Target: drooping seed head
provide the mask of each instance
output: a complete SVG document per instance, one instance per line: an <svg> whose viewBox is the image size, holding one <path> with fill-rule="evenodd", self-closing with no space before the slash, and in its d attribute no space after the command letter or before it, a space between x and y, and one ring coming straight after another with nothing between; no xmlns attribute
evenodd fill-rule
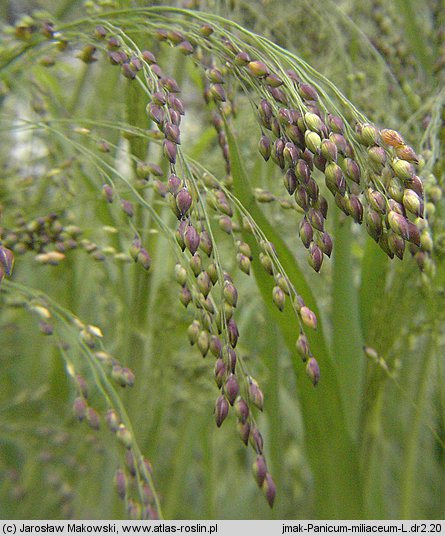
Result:
<svg viewBox="0 0 445 536"><path fill-rule="evenodd" d="M419 247L420 247L421 243L420 236L420 232L418 226L414 223L409 220L407 220L408 226L409 238L409 242Z"/></svg>
<svg viewBox="0 0 445 536"><path fill-rule="evenodd" d="M237 423L237 430L240 437L244 444L247 446L249 440L250 430L250 424L248 421L244 422L244 423L238 420Z"/></svg>
<svg viewBox="0 0 445 536"><path fill-rule="evenodd" d="M388 129L383 129L380 133L381 138L384 143L389 146L394 147L399 147L404 145L404 141L402 137L397 131Z"/></svg>
<svg viewBox="0 0 445 536"><path fill-rule="evenodd" d="M424 205L423 201L414 190L409 189L405 189L403 195L403 205L405 209L413 214L418 217L422 217L424 210Z"/></svg>
<svg viewBox="0 0 445 536"><path fill-rule="evenodd" d="M272 298L274 303L280 311L283 311L285 304L285 295L281 288L277 286L276 285L273 289L272 294Z"/></svg>
<svg viewBox="0 0 445 536"><path fill-rule="evenodd" d="M142 59L150 65L157 63L155 55L150 51L146 50L145 49L142 53Z"/></svg>
<svg viewBox="0 0 445 536"><path fill-rule="evenodd" d="M188 212L192 204L192 197L189 191L185 187L177 192L176 199L176 205L178 209L180 217L183 218Z"/></svg>
<svg viewBox="0 0 445 536"><path fill-rule="evenodd" d="M160 90L162 91L155 91L152 96L152 100L156 105L161 106L165 106L163 105L167 103L167 96L164 91Z"/></svg>
<svg viewBox="0 0 445 536"><path fill-rule="evenodd" d="M327 161L332 162L337 162L337 158L338 152L337 147L333 141L327 139L323 139L321 145L321 154Z"/></svg>
<svg viewBox="0 0 445 536"><path fill-rule="evenodd" d="M203 271L198 275L197 280L197 284L199 291L203 294L205 298L207 297L210 291L212 286L211 282L210 277L206 271Z"/></svg>
<svg viewBox="0 0 445 536"><path fill-rule="evenodd" d="M83 397L79 397L74 400L73 407L74 416L80 421L84 420L86 418L87 414L87 409L88 407L86 402L84 398Z"/></svg>
<svg viewBox="0 0 445 536"><path fill-rule="evenodd" d="M114 409L110 409L106 412L105 417L105 421L110 431L114 433L118 430L120 422L120 421L119 417L117 413Z"/></svg>
<svg viewBox="0 0 445 536"><path fill-rule="evenodd" d="M290 195L294 194L295 191L297 187L297 178L293 169L289 168L286 172L283 177L283 182L285 187L289 194Z"/></svg>
<svg viewBox="0 0 445 536"><path fill-rule="evenodd" d="M219 225L221 229L222 230L228 234L231 234L232 232L233 227L233 223L230 217L228 216L221 216L218 221Z"/></svg>
<svg viewBox="0 0 445 536"><path fill-rule="evenodd" d="M298 87L298 92L303 99L313 101L318 101L318 93L314 87L309 84L303 83L301 83Z"/></svg>
<svg viewBox="0 0 445 536"><path fill-rule="evenodd" d="M198 253L194 253L196 254L192 255L189 261L190 268L191 268L196 278L201 273L202 269L202 261L201 257Z"/></svg>
<svg viewBox="0 0 445 536"><path fill-rule="evenodd" d="M142 246L140 238L136 235L133 240L129 248L129 253L135 262L137 262L137 258Z"/></svg>
<svg viewBox="0 0 445 536"><path fill-rule="evenodd" d="M388 232L384 231L381 236L378 242L379 247L383 250L388 257L392 259L394 258L394 254L388 245Z"/></svg>
<svg viewBox="0 0 445 536"><path fill-rule="evenodd" d="M236 347L239 336L239 333L237 325L234 319L235 318L230 318L227 323L227 329L229 341L233 349L234 348Z"/></svg>
<svg viewBox="0 0 445 536"><path fill-rule="evenodd" d="M168 180L168 188L171 194L175 196L177 195L181 188L182 183L181 179L174 174L171 174Z"/></svg>
<svg viewBox="0 0 445 536"><path fill-rule="evenodd" d="M145 248L141 248L137 256L136 261L137 262L142 265L144 269L148 271L150 269L151 265L152 262L151 257L148 252Z"/></svg>
<svg viewBox="0 0 445 536"><path fill-rule="evenodd" d="M348 178L357 184L360 184L361 175L361 171L359 166L357 162L350 158L344 158L342 168L347 178Z"/></svg>
<svg viewBox="0 0 445 536"><path fill-rule="evenodd" d="M224 88L221 84L212 84L209 89L209 96L216 102L225 102L226 100L226 94Z"/></svg>
<svg viewBox="0 0 445 536"><path fill-rule="evenodd" d="M375 125L369 124L362 125L357 125L358 129L357 130L359 142L367 146L375 145L378 143L380 134L378 129Z"/></svg>
<svg viewBox="0 0 445 536"><path fill-rule="evenodd" d="M396 176L403 181L407 181L411 180L414 175L414 168L413 164L405 160L399 159L394 159L391 164L393 170Z"/></svg>
<svg viewBox="0 0 445 536"><path fill-rule="evenodd" d="M259 116L262 121L263 125L266 127L270 126L271 120L273 117L273 109L270 103L266 99L262 99L258 107Z"/></svg>
<svg viewBox="0 0 445 536"><path fill-rule="evenodd" d="M159 79L161 79L165 76L162 70L158 64L152 64L150 67L151 72Z"/></svg>
<svg viewBox="0 0 445 536"><path fill-rule="evenodd" d="M200 333L196 344L201 354L203 358L207 355L209 348L209 335L206 330L202 330Z"/></svg>
<svg viewBox="0 0 445 536"><path fill-rule="evenodd" d="M266 65L266 64L260 61L256 60L257 61L250 61L246 66L251 75L255 77L263 77L267 76L271 73Z"/></svg>
<svg viewBox="0 0 445 536"><path fill-rule="evenodd" d="M248 379L248 390L249 400L261 411L263 411L264 401L264 396L256 380L249 376Z"/></svg>
<svg viewBox="0 0 445 536"><path fill-rule="evenodd" d="M295 145L293 142L286 142L284 147L283 154L284 159L286 163L286 164L290 165L295 166L299 157L300 153L300 151Z"/></svg>
<svg viewBox="0 0 445 536"><path fill-rule="evenodd" d="M253 448L258 454L262 454L264 445L263 437L257 427L253 423L251 424L249 440Z"/></svg>
<svg viewBox="0 0 445 536"><path fill-rule="evenodd" d="M165 113L163 109L157 105L152 103L150 103L147 107L147 113L152 120L159 125L162 125L164 121L165 115Z"/></svg>
<svg viewBox="0 0 445 536"><path fill-rule="evenodd" d="M177 145L181 144L180 143L180 130L178 126L170 122L166 122L164 125L164 134L166 138Z"/></svg>
<svg viewBox="0 0 445 536"><path fill-rule="evenodd" d="M215 381L218 387L221 388L226 374L226 366L222 358L218 358L215 363L214 372Z"/></svg>
<svg viewBox="0 0 445 536"><path fill-rule="evenodd" d="M124 424L120 424L118 429L116 433L116 436L120 443L127 449L131 449L131 448L133 444L133 438L131 433L128 429Z"/></svg>
<svg viewBox="0 0 445 536"><path fill-rule="evenodd" d="M314 229L316 229L319 231L323 231L324 229L324 219L322 214L320 210L310 207L307 214L308 220Z"/></svg>
<svg viewBox="0 0 445 536"><path fill-rule="evenodd" d="M170 107L175 111L181 115L185 115L185 109L182 100L175 95L171 93L167 95L167 101Z"/></svg>
<svg viewBox="0 0 445 536"><path fill-rule="evenodd" d="M317 244L323 253L324 254L328 257L330 257L332 252L333 246L333 241L331 237L328 232L324 232L318 237L317 241Z"/></svg>
<svg viewBox="0 0 445 536"><path fill-rule="evenodd" d="M228 345L224 348L223 353L223 357L227 365L227 371L233 373L235 373L237 360L237 356L235 350Z"/></svg>
<svg viewBox="0 0 445 536"><path fill-rule="evenodd" d="M176 162L177 151L177 147L175 143L167 139L166 138L163 142L163 151L164 155L171 164L175 164Z"/></svg>
<svg viewBox="0 0 445 536"><path fill-rule="evenodd" d="M404 216L392 210L388 214L388 223L390 227L396 234L400 236L405 240L409 240L409 231L408 222Z"/></svg>
<svg viewBox="0 0 445 536"><path fill-rule="evenodd" d="M327 121L327 125L333 133L336 133L343 134L344 130L344 123L342 119L338 116L332 114L328 114Z"/></svg>
<svg viewBox="0 0 445 536"><path fill-rule="evenodd" d="M122 200L121 203L121 208L125 214L127 214L128 217L132 218L134 214L134 208L132 202L131 202L127 200Z"/></svg>
<svg viewBox="0 0 445 536"><path fill-rule="evenodd" d="M245 423L247 420L249 416L250 410L249 412L249 407L246 401L240 396L238 396L235 402L234 406L235 412L237 417L240 422Z"/></svg>
<svg viewBox="0 0 445 536"><path fill-rule="evenodd" d="M102 194L104 198L107 202L111 204L113 202L114 196L114 192L113 188L109 185L108 184L104 184L102 188Z"/></svg>
<svg viewBox="0 0 445 536"><path fill-rule="evenodd" d="M192 44L189 41L185 40L184 40L177 45L178 51L179 49L181 53L185 55L189 55L193 54L194 50L194 48Z"/></svg>
<svg viewBox="0 0 445 536"><path fill-rule="evenodd" d="M227 303L229 303L232 307L236 307L238 299L238 293L235 286L234 285L230 283L226 283L224 286L224 297Z"/></svg>
<svg viewBox="0 0 445 536"><path fill-rule="evenodd" d="M387 161L387 154L384 148L379 146L370 146L367 151L368 157L368 161L372 168L375 172L380 173L383 169Z"/></svg>
<svg viewBox="0 0 445 536"><path fill-rule="evenodd" d="M369 234L374 240L378 242L383 231L383 227L382 218L380 214L372 209L367 209L365 217L366 227Z"/></svg>
<svg viewBox="0 0 445 536"><path fill-rule="evenodd" d="M332 193L338 193L343 196L345 193L346 187L346 183L344 179L343 173L340 167L335 162L331 162L326 165L324 173L325 175L326 184Z"/></svg>
<svg viewBox="0 0 445 536"><path fill-rule="evenodd" d="M277 75L273 73L270 74L265 77L265 81L266 83L273 88L277 88L281 86L284 83L282 79Z"/></svg>
<svg viewBox="0 0 445 536"><path fill-rule="evenodd" d="M310 130L306 130L304 135L305 143L308 149L314 154L318 153L321 147L321 139L319 135L315 132Z"/></svg>
<svg viewBox="0 0 445 536"><path fill-rule="evenodd" d="M216 335L211 334L213 335L210 336L209 348L212 354L216 357L220 357L221 355L222 346L220 338Z"/></svg>
<svg viewBox="0 0 445 536"><path fill-rule="evenodd" d="M197 342L201 329L201 328L200 324L198 320L194 320L188 327L187 330L187 334L191 345L193 345Z"/></svg>
<svg viewBox="0 0 445 536"><path fill-rule="evenodd" d="M271 509L273 506L276 495L276 486L270 474L271 473L267 473L265 477L261 487L264 495Z"/></svg>
<svg viewBox="0 0 445 536"><path fill-rule="evenodd" d="M234 59L234 63L238 66L244 66L248 64L251 60L249 56L246 52L241 52L237 53Z"/></svg>
<svg viewBox="0 0 445 536"><path fill-rule="evenodd" d="M298 205L299 206L306 212L309 208L309 197L307 192L305 188L301 186L302 187L297 187L297 188L294 194L295 200Z"/></svg>
<svg viewBox="0 0 445 536"><path fill-rule="evenodd" d="M228 377L225 383L224 387L224 391L226 396L229 403L233 406L237 397L239 393L239 384L237 378L232 372Z"/></svg>
<svg viewBox="0 0 445 536"><path fill-rule="evenodd" d="M409 180L405 182L406 186L416 192L418 196L422 199L424 198L424 190L422 180L416 175L415 175ZM438 190L440 193L439 195L441 196L441 192L439 188ZM430 197L431 199L431 194Z"/></svg>
<svg viewBox="0 0 445 536"><path fill-rule="evenodd" d="M252 467L254 476L257 483L259 487L261 487L266 477L267 471L267 465L264 456L258 455L255 460Z"/></svg>
<svg viewBox="0 0 445 536"><path fill-rule="evenodd" d="M317 319L315 313L306 306L302 306L299 310L300 317L303 323L304 324L308 327L315 329L317 328Z"/></svg>
<svg viewBox="0 0 445 536"><path fill-rule="evenodd" d="M365 190L365 195L371 207L376 211L381 214L386 214L386 200L383 194L379 191L369 188Z"/></svg>
<svg viewBox="0 0 445 536"><path fill-rule="evenodd" d="M391 229L387 234L387 241L389 249L400 259L402 260L404 255L405 247L405 243L404 239L395 233Z"/></svg>
<svg viewBox="0 0 445 536"><path fill-rule="evenodd" d="M296 165L295 171L296 175L299 180L303 185L307 185L311 177L311 174L310 169L306 161L302 159L299 159Z"/></svg>
<svg viewBox="0 0 445 536"><path fill-rule="evenodd" d="M179 299L184 306L187 307L192 300L192 295L190 291L187 286L183 286L180 291L179 295Z"/></svg>
<svg viewBox="0 0 445 536"><path fill-rule="evenodd" d="M319 272L321 268L323 260L323 253L319 246L312 242L309 247L308 262L311 267L317 272Z"/></svg>
<svg viewBox="0 0 445 536"><path fill-rule="evenodd" d="M213 244L210 236L208 232L204 230L200 232L200 249L209 257L211 256L213 249Z"/></svg>
<svg viewBox="0 0 445 536"><path fill-rule="evenodd" d="M215 405L215 420L218 427L220 427L226 418L228 414L229 410L229 404L226 398L222 395L220 395L217 399Z"/></svg>
<svg viewBox="0 0 445 536"><path fill-rule="evenodd" d="M239 267L244 273L248 275L250 274L251 262L250 258L245 255L241 253L237 253L237 262Z"/></svg>
<svg viewBox="0 0 445 536"><path fill-rule="evenodd" d="M300 224L299 231L300 238L303 244L307 249L311 243L313 239L313 229L311 225L308 221L306 217L305 217L301 220Z"/></svg>
<svg viewBox="0 0 445 536"><path fill-rule="evenodd" d="M184 242L186 246L189 250L193 256L196 252L200 243L200 237L198 233L192 224L188 224L186 228L184 234Z"/></svg>
<svg viewBox="0 0 445 536"><path fill-rule="evenodd" d="M199 32L205 37L210 37L214 31L214 29L209 24L205 23L206 24L201 25L199 29Z"/></svg>
<svg viewBox="0 0 445 536"><path fill-rule="evenodd" d="M120 499L123 500L125 499L127 492L127 480L124 471L120 469L118 469L115 474L114 478L114 482L116 489L117 494Z"/></svg>
<svg viewBox="0 0 445 536"><path fill-rule="evenodd" d="M320 378L320 371L319 366L317 361L314 357L310 357L307 362L306 367L306 372L315 387L318 383Z"/></svg>
<svg viewBox="0 0 445 536"><path fill-rule="evenodd" d="M215 285L218 280L218 271L217 267L215 263L211 263L207 268L207 271L213 284Z"/></svg>
<svg viewBox="0 0 445 536"><path fill-rule="evenodd" d="M427 228L425 228L422 232L420 236L420 245L423 251L425 251L431 253L433 250L433 241L431 237L431 235Z"/></svg>
<svg viewBox="0 0 445 536"><path fill-rule="evenodd" d="M304 115L304 121L306 125L310 132L311 131L320 134L322 131L324 126L325 126L322 120L317 114L310 112L306 112Z"/></svg>
<svg viewBox="0 0 445 536"><path fill-rule="evenodd" d="M83 63L90 64L96 61L97 61L98 58L94 56L94 55L96 51L96 47L93 45L86 45L82 50L77 53L76 57L80 59Z"/></svg>
<svg viewBox="0 0 445 536"><path fill-rule="evenodd" d="M309 357L309 343L307 338L305 334L301 332L296 342L296 348L298 353L303 361L304 362L306 362L308 357Z"/></svg>
<svg viewBox="0 0 445 536"><path fill-rule="evenodd" d="M267 136L263 135L260 140L258 145L258 149L265 161L268 161L271 155L271 144L270 140Z"/></svg>
<svg viewBox="0 0 445 536"><path fill-rule="evenodd" d="M349 211L355 222L361 224L363 220L363 206L361 202L357 196L353 195L351 195L348 200L348 205Z"/></svg>
<svg viewBox="0 0 445 536"><path fill-rule="evenodd" d="M94 408L90 407L87 408L86 417L86 421L90 427L94 430L99 430L100 428L100 417L98 413Z"/></svg>
<svg viewBox="0 0 445 536"><path fill-rule="evenodd" d="M160 84L168 91L172 93L180 93L180 88L176 80L170 77L164 77L160 79Z"/></svg>
<svg viewBox="0 0 445 536"><path fill-rule="evenodd" d="M407 145L402 145L404 146L397 147L395 150L397 157L401 159L405 160L414 164L419 164L419 157L412 147L411 147Z"/></svg>
<svg viewBox="0 0 445 536"><path fill-rule="evenodd" d="M121 68L121 72L124 77L130 80L134 80L135 79L137 74L137 71L130 63L126 62L122 64Z"/></svg>

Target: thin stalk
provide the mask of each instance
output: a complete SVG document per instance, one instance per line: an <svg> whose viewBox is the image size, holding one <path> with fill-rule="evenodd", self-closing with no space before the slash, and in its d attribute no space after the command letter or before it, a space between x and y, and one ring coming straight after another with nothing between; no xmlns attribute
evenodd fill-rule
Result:
<svg viewBox="0 0 445 536"><path fill-rule="evenodd" d="M414 507L417 497L416 487L417 465L417 459L419 447L419 437L421 428L423 424L424 413L423 411L431 378L431 373L435 344L435 339L434 335L435 329L433 326L433 330L428 339L423 361L420 367L420 372L416 379L417 390L414 401L415 407L412 412L414 417L409 420L409 426L405 444L405 451L401 466L403 468L401 480L401 492L400 519L411 519L415 518L416 514Z"/></svg>
<svg viewBox="0 0 445 536"><path fill-rule="evenodd" d="M334 217L335 234L334 239L334 254L332 268L332 314L333 336L333 353L337 368L341 392L347 417L346 422L351 433L355 436L357 431L361 395L362 391L364 364L362 347L363 343L360 322L357 290L354 282L352 248L353 239L352 235L351 222L342 217L339 210L334 210Z"/></svg>

